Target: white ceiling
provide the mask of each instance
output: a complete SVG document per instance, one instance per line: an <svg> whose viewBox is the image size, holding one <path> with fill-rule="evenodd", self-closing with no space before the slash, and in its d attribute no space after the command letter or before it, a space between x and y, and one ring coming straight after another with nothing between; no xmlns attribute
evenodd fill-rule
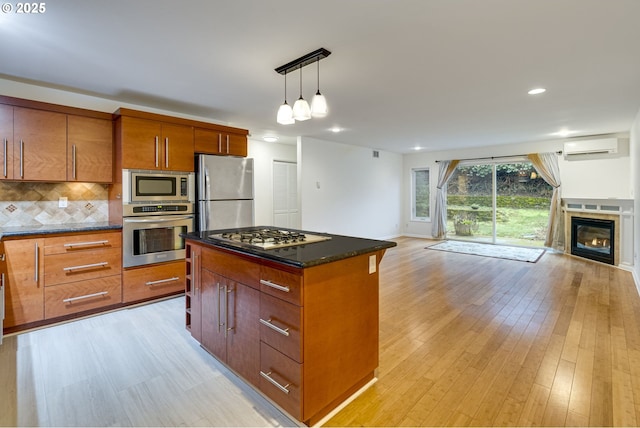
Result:
<svg viewBox="0 0 640 428"><path fill-rule="evenodd" d="M576 136L628 131L640 107L640 1L634 0L152 0L50 0L43 15L0 13L0 78L28 82L206 118L249 129L254 139L273 133L286 142L300 135L403 153L411 152L416 145L431 150L548 140L562 129L574 130ZM285 126L276 124L275 115L284 94L284 78L273 69L323 46L333 54L320 62L320 86L329 103L329 116ZM303 68L303 94L309 101L316 89L316 65ZM288 74L288 100L291 105L299 96L299 73ZM544 95L530 96L526 91L539 85L548 89ZM328 130L334 125L345 129L337 135Z"/></svg>

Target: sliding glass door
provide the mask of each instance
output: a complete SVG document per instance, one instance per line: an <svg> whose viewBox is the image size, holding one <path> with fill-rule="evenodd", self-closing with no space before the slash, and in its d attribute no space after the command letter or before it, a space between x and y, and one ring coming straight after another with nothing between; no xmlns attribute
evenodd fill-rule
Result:
<svg viewBox="0 0 640 428"><path fill-rule="evenodd" d="M448 183L447 208L447 238L514 245L543 246L548 219L552 187L539 177L530 162L523 160L519 162L461 163Z"/></svg>

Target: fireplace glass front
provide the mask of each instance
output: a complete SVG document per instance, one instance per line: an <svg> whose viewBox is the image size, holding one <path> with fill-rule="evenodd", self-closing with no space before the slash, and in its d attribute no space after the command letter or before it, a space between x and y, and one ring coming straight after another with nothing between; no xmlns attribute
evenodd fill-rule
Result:
<svg viewBox="0 0 640 428"><path fill-rule="evenodd" d="M577 217L571 217L571 254L610 264L614 264L614 248L615 224L613 220L605 220Z"/></svg>

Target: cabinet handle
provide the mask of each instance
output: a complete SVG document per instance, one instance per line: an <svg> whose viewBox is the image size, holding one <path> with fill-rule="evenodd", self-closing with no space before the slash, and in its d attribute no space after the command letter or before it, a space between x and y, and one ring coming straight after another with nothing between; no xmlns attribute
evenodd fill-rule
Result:
<svg viewBox="0 0 640 428"><path fill-rule="evenodd" d="M0 275L1 279L0 286L1 291L0 300L0 311L2 311L2 319L5 319L5 275L6 274L2 273ZM0 341L1 339L1 332L0 334Z"/></svg>
<svg viewBox="0 0 640 428"><path fill-rule="evenodd" d="M285 292L290 292L290 288L289 287L280 285L267 280L260 280L260 283L269 287Z"/></svg>
<svg viewBox="0 0 640 428"><path fill-rule="evenodd" d="M229 135L226 135L226 153L229 154Z"/></svg>
<svg viewBox="0 0 640 428"><path fill-rule="evenodd" d="M0 254L0 262L4 262L5 261L5 257L6 257L4 253Z"/></svg>
<svg viewBox="0 0 640 428"><path fill-rule="evenodd" d="M218 319L218 334L220 331L220 327L224 324L221 324L221 287L219 282L217 283L218 293L218 309L217 313Z"/></svg>
<svg viewBox="0 0 640 428"><path fill-rule="evenodd" d="M271 319L265 320L260 318L259 321L264 325L283 335L288 337L290 335L289 330L289 328L287 328L283 329L273 324Z"/></svg>
<svg viewBox="0 0 640 428"><path fill-rule="evenodd" d="M36 282L36 286L37 285L39 278L39 247L37 241L35 244L35 256L34 263L35 267L34 278L34 282Z"/></svg>
<svg viewBox="0 0 640 428"><path fill-rule="evenodd" d="M100 241L81 242L77 243L69 243L62 245L66 248L70 248L84 246L88 246L105 245L109 243L109 241L107 240L102 240Z"/></svg>
<svg viewBox="0 0 640 428"><path fill-rule="evenodd" d="M229 313L229 300L228 296L229 294L234 292L234 289L230 289L226 284L225 287L225 327L226 325L225 332L225 339L228 335L228 332L233 330L234 328L233 327L229 327L229 321L228 317Z"/></svg>
<svg viewBox="0 0 640 428"><path fill-rule="evenodd" d="M109 291L103 291L101 292L95 293L76 297L68 298L61 300L65 303L70 303L75 301L94 297L103 296L109 293L107 292Z"/></svg>
<svg viewBox="0 0 640 428"><path fill-rule="evenodd" d="M198 263L198 256L197 254L193 254L193 264L191 274L191 282L197 296L199 293L199 286L198 288L199 283L197 278L197 274L199 274Z"/></svg>
<svg viewBox="0 0 640 428"><path fill-rule="evenodd" d="M22 139L20 141L20 177L23 178L24 176L24 158L23 160L24 154L24 143Z"/></svg>
<svg viewBox="0 0 640 428"><path fill-rule="evenodd" d="M174 277L170 278L153 281L150 281L145 283L146 286L150 286L164 283L177 281L177 280L181 279L178 277Z"/></svg>
<svg viewBox="0 0 640 428"><path fill-rule="evenodd" d="M219 133L218 136L218 152L221 153L222 153L222 139L221 141L222 134Z"/></svg>
<svg viewBox="0 0 640 428"><path fill-rule="evenodd" d="M86 269L94 268L99 267L106 267L108 264L108 262L101 262L97 263L91 264L67 267L63 268L63 271L70 271Z"/></svg>
<svg viewBox="0 0 640 428"><path fill-rule="evenodd" d="M167 137L165 137L165 167L168 168L169 168L169 138Z"/></svg>
<svg viewBox="0 0 640 428"><path fill-rule="evenodd" d="M4 138L4 155L3 157L4 161L3 174L6 179L7 176L7 148L8 142L7 138Z"/></svg>
<svg viewBox="0 0 640 428"><path fill-rule="evenodd" d="M290 392L288 388L291 384L282 385L271 377L272 372L264 373L266 372L260 371L260 375L286 394L290 394L288 393Z"/></svg>
<svg viewBox="0 0 640 428"><path fill-rule="evenodd" d="M157 168L159 165L159 137L157 136L155 136L155 167Z"/></svg>
<svg viewBox="0 0 640 428"><path fill-rule="evenodd" d="M76 146L74 143L72 146L72 177L75 181L76 177Z"/></svg>

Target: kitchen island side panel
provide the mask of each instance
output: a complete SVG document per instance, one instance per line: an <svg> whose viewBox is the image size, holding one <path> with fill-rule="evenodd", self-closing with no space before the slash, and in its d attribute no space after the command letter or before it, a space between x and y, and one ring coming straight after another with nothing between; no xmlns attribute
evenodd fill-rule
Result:
<svg viewBox="0 0 640 428"><path fill-rule="evenodd" d="M378 365L379 313L378 265L385 251L384 250L310 268L304 270L304 375L303 406L304 420L313 424L374 377L374 372ZM375 258L375 272L370 272L370 257Z"/></svg>

